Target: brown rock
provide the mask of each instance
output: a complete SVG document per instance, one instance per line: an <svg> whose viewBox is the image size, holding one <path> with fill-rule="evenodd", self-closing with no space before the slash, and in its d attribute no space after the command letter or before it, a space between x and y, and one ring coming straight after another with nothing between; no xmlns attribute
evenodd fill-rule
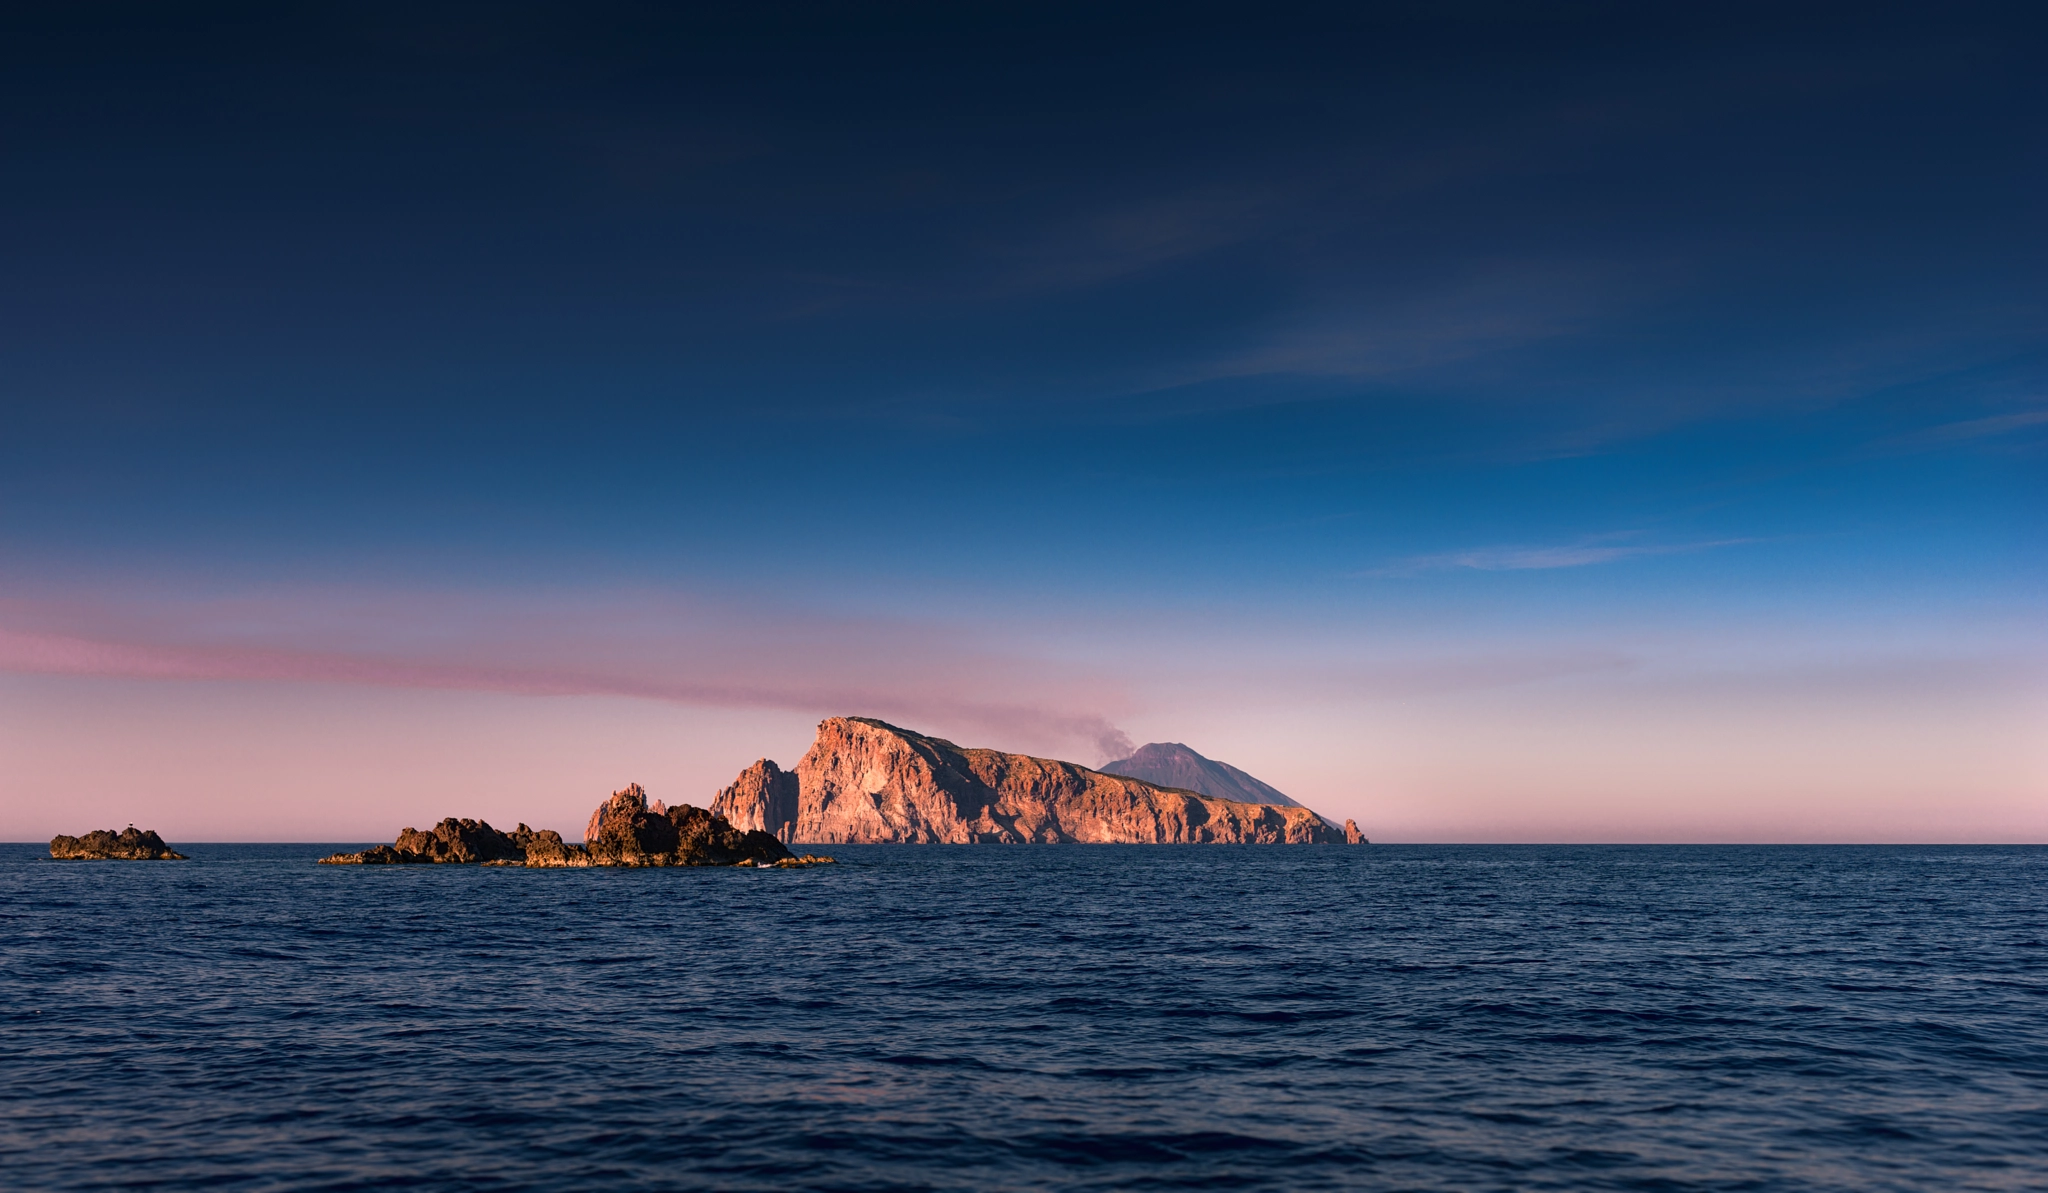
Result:
<svg viewBox="0 0 2048 1193"><path fill-rule="evenodd" d="M794 823L798 819L800 799L798 776L792 772L783 771L772 760L762 759L740 773L734 784L719 792L711 804L711 813L725 817L734 827L744 830L763 830L785 842L791 840Z"/></svg>
<svg viewBox="0 0 2048 1193"><path fill-rule="evenodd" d="M649 807L644 790L636 784L613 794L594 814L584 842L594 865L698 865L773 864L791 856L788 850L768 832L736 828L722 815L686 804L657 813Z"/></svg>
<svg viewBox="0 0 2048 1193"><path fill-rule="evenodd" d="M401 832L393 846L380 846L355 854L337 854L320 860L327 864L525 864L527 860L525 844L519 835L531 836L533 832L521 823L518 834L504 834L481 820L445 818L428 833L408 826Z"/></svg>
<svg viewBox="0 0 2048 1193"><path fill-rule="evenodd" d="M591 865L589 854L581 847L566 843L559 833L553 830L532 830L522 823L512 836L524 851L525 866L539 868L576 867Z"/></svg>
<svg viewBox="0 0 2048 1193"><path fill-rule="evenodd" d="M797 841L863 843L1201 843L1320 843L1341 840L1339 831L1308 809L1219 799L1058 761L959 746L867 718L831 718L822 722L812 747L795 769L798 805L792 838ZM766 778L779 772L764 760L719 795L724 813L736 823L770 824L779 810Z"/></svg>
<svg viewBox="0 0 2048 1193"><path fill-rule="evenodd" d="M1369 843L1357 825L1354 819L1346 819L1344 827L1346 844L1356 845Z"/></svg>
<svg viewBox="0 0 2048 1193"><path fill-rule="evenodd" d="M585 836L584 846L596 864L623 865L655 865L664 863L654 859L673 854L677 840L675 826L665 813L657 813L650 808L644 790L637 784L630 784L626 789L616 792L594 812Z"/></svg>
<svg viewBox="0 0 2048 1193"><path fill-rule="evenodd" d="M323 864L404 864L443 863L524 866L534 868L624 866L777 865L793 856L769 833L736 829L724 817L687 805L671 808L649 803L644 790L637 783L615 793L593 812L583 846L568 843L554 830L534 830L521 823L512 834L501 833L482 821L450 818L439 823L431 833L407 827L394 844L320 859Z"/></svg>
<svg viewBox="0 0 2048 1193"><path fill-rule="evenodd" d="M778 864L789 860L794 856L773 834L757 829L743 830L732 825L724 816L685 804L668 812L677 835L676 864L699 865Z"/></svg>
<svg viewBox="0 0 2048 1193"><path fill-rule="evenodd" d="M136 830L132 825L118 834L110 830L94 830L79 838L60 834L50 841L51 858L62 860L186 860L184 855L172 851L154 830Z"/></svg>
<svg viewBox="0 0 2048 1193"><path fill-rule="evenodd" d="M399 851L391 846L377 846L355 854L339 853L319 860L321 864L406 864L428 862L432 860L417 853Z"/></svg>
<svg viewBox="0 0 2048 1193"><path fill-rule="evenodd" d="M512 837L479 820L447 818L437 824L430 834L408 828L401 835L395 847L400 851L421 853L429 861L439 863L471 864L502 860L524 860L524 850Z"/></svg>

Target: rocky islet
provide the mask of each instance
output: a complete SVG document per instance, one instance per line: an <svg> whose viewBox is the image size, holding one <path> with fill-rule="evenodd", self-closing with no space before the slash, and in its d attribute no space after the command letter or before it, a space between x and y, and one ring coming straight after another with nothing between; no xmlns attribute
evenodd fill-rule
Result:
<svg viewBox="0 0 2048 1193"><path fill-rule="evenodd" d="M187 860L184 855L171 850L154 830L137 830L132 825L118 834L111 830L94 830L81 837L58 835L50 841L51 857L56 860Z"/></svg>
<svg viewBox="0 0 2048 1193"><path fill-rule="evenodd" d="M764 758L748 768L714 800L711 810L738 827L763 831L789 841L844 843L1210 843L1267 844L1363 843L1363 835L1337 828L1310 809L1294 805L1221 798L1055 760L962 746L869 718L833 717L822 722L810 749L791 772Z"/></svg>
<svg viewBox="0 0 2048 1193"><path fill-rule="evenodd" d="M636 784L614 793L592 813L582 845L568 843L555 830L535 830L522 823L508 834L480 820L445 818L429 832L407 827L392 845L324 857L321 864L467 864L548 868L603 866L648 867L687 866L788 867L832 862L831 858L794 854L771 834L734 828L723 816L686 804L671 809L649 801L643 788Z"/></svg>

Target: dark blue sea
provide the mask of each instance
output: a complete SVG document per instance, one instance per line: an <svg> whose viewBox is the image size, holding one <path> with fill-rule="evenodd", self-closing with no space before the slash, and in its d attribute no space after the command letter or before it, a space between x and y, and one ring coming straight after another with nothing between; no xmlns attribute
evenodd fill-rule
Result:
<svg viewBox="0 0 2048 1193"><path fill-rule="evenodd" d="M800 872L316 867L329 846L186 846L189 863L52 863L40 846L0 846L0 1183L12 1189L968 1189L1875 1190L2048 1189L2048 848L1717 847L837 847L843 865Z"/></svg>

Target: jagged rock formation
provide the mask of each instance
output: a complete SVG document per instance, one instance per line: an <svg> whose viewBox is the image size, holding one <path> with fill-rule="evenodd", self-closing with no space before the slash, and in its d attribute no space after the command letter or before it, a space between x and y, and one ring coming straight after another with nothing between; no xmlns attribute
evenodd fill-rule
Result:
<svg viewBox="0 0 2048 1193"><path fill-rule="evenodd" d="M785 842L794 841L793 828L799 814L800 788L797 774L780 769L772 760L762 759L740 773L734 784L720 791L711 804L712 814L725 816L736 828L765 830Z"/></svg>
<svg viewBox="0 0 2048 1193"><path fill-rule="evenodd" d="M554 830L533 830L523 823L512 833L504 833L479 820L447 818L428 833L407 827L392 846L380 846L356 853L339 853L320 860L324 864L470 864L545 867L623 866L736 866L805 865L833 860L806 855L799 859L767 832L736 830L724 817L686 804L670 810L657 801L650 805L643 788L634 783L611 796L593 812L582 846L568 843Z"/></svg>
<svg viewBox="0 0 2048 1193"><path fill-rule="evenodd" d="M1369 843L1357 825L1354 819L1346 819L1344 828L1346 843L1356 845Z"/></svg>
<svg viewBox="0 0 2048 1193"><path fill-rule="evenodd" d="M822 722L812 747L795 769L797 806L792 837L797 841L860 843L1316 843L1342 840L1339 831L1306 808L1219 799L1063 762L960 746L866 718L834 717ZM787 791L769 782L780 770L764 759L742 775L713 806L736 823L770 823L785 805L769 803Z"/></svg>
<svg viewBox="0 0 2048 1193"><path fill-rule="evenodd" d="M472 819L445 818L427 833L407 826L392 846L380 846L355 854L336 854L321 861L334 864L480 864L547 865L547 861L535 861L535 856L560 856L553 864L580 864L568 860L568 852L576 847L564 845L559 834L551 830L534 830L522 823L510 834L495 829L486 822Z"/></svg>
<svg viewBox="0 0 2048 1193"><path fill-rule="evenodd" d="M590 864L587 853L576 845L565 842L559 833L553 830L530 830L522 823L513 835L524 851L524 865L531 868L555 868Z"/></svg>
<svg viewBox="0 0 2048 1193"><path fill-rule="evenodd" d="M1193 791L1221 799L1252 803L1299 807L1303 805L1240 769L1205 757L1182 743L1150 743L1138 749L1130 757L1105 763L1096 769L1102 772L1136 778L1160 786Z"/></svg>
<svg viewBox="0 0 2048 1193"><path fill-rule="evenodd" d="M656 812L650 808L640 785L634 784L615 794L597 809L586 832L585 847L592 864L633 866L775 864L793 856L782 843L766 831L736 829L724 816L688 805Z"/></svg>
<svg viewBox="0 0 2048 1193"><path fill-rule="evenodd" d="M154 830L137 830L132 825L118 834L110 830L94 830L81 837L58 835L50 841L51 857L58 860L187 860L184 855L172 851Z"/></svg>

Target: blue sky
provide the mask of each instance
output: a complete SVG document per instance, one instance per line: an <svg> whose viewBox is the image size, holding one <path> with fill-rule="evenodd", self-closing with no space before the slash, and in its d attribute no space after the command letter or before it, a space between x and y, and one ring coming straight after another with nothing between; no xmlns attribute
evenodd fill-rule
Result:
<svg viewBox="0 0 2048 1193"><path fill-rule="evenodd" d="M1895 738L1916 724L1928 774L1953 762L1954 783L1895 792L1910 831L2024 835L2047 772L2022 728L2043 709L2043 481L2048 481L2047 88L2040 25L2023 6L1770 6L1644 11L1628 5L1299 8L401 7L285 14L244 6L94 12L65 5L15 16L0 74L0 630L17 724L38 743L145 734L134 711L152 700L232 736L233 703L325 700L338 683L373 722L379 701L523 692L522 725L565 692L634 701L649 736L752 710L743 748L597 752L589 777L667 765L682 786L798 751L818 716L867 712L988 744L1107 758L1119 736L1187 741L1331 810L1376 814L1415 834L1825 834L1831 801L1769 777L1835 765L1843 788L1901 770L1833 740L1796 764L1731 728L1759 806L1815 809L1805 820L1572 803L1573 775L1593 775L1612 721L1605 701L1670 715L1735 680L1762 703ZM1488 691L1398 734L1413 757L1385 743L1402 692ZM17 810L73 754L15 739ZM1681 733L1613 780L1653 790L1665 770L1691 767ZM109 786L151 796L161 764L108 763ZM431 759L357 778L404 789ZM1614 686L1666 675L1690 696ZM1578 752L1531 754L1531 726ZM1485 775L1428 750L1500 759Z"/></svg>

